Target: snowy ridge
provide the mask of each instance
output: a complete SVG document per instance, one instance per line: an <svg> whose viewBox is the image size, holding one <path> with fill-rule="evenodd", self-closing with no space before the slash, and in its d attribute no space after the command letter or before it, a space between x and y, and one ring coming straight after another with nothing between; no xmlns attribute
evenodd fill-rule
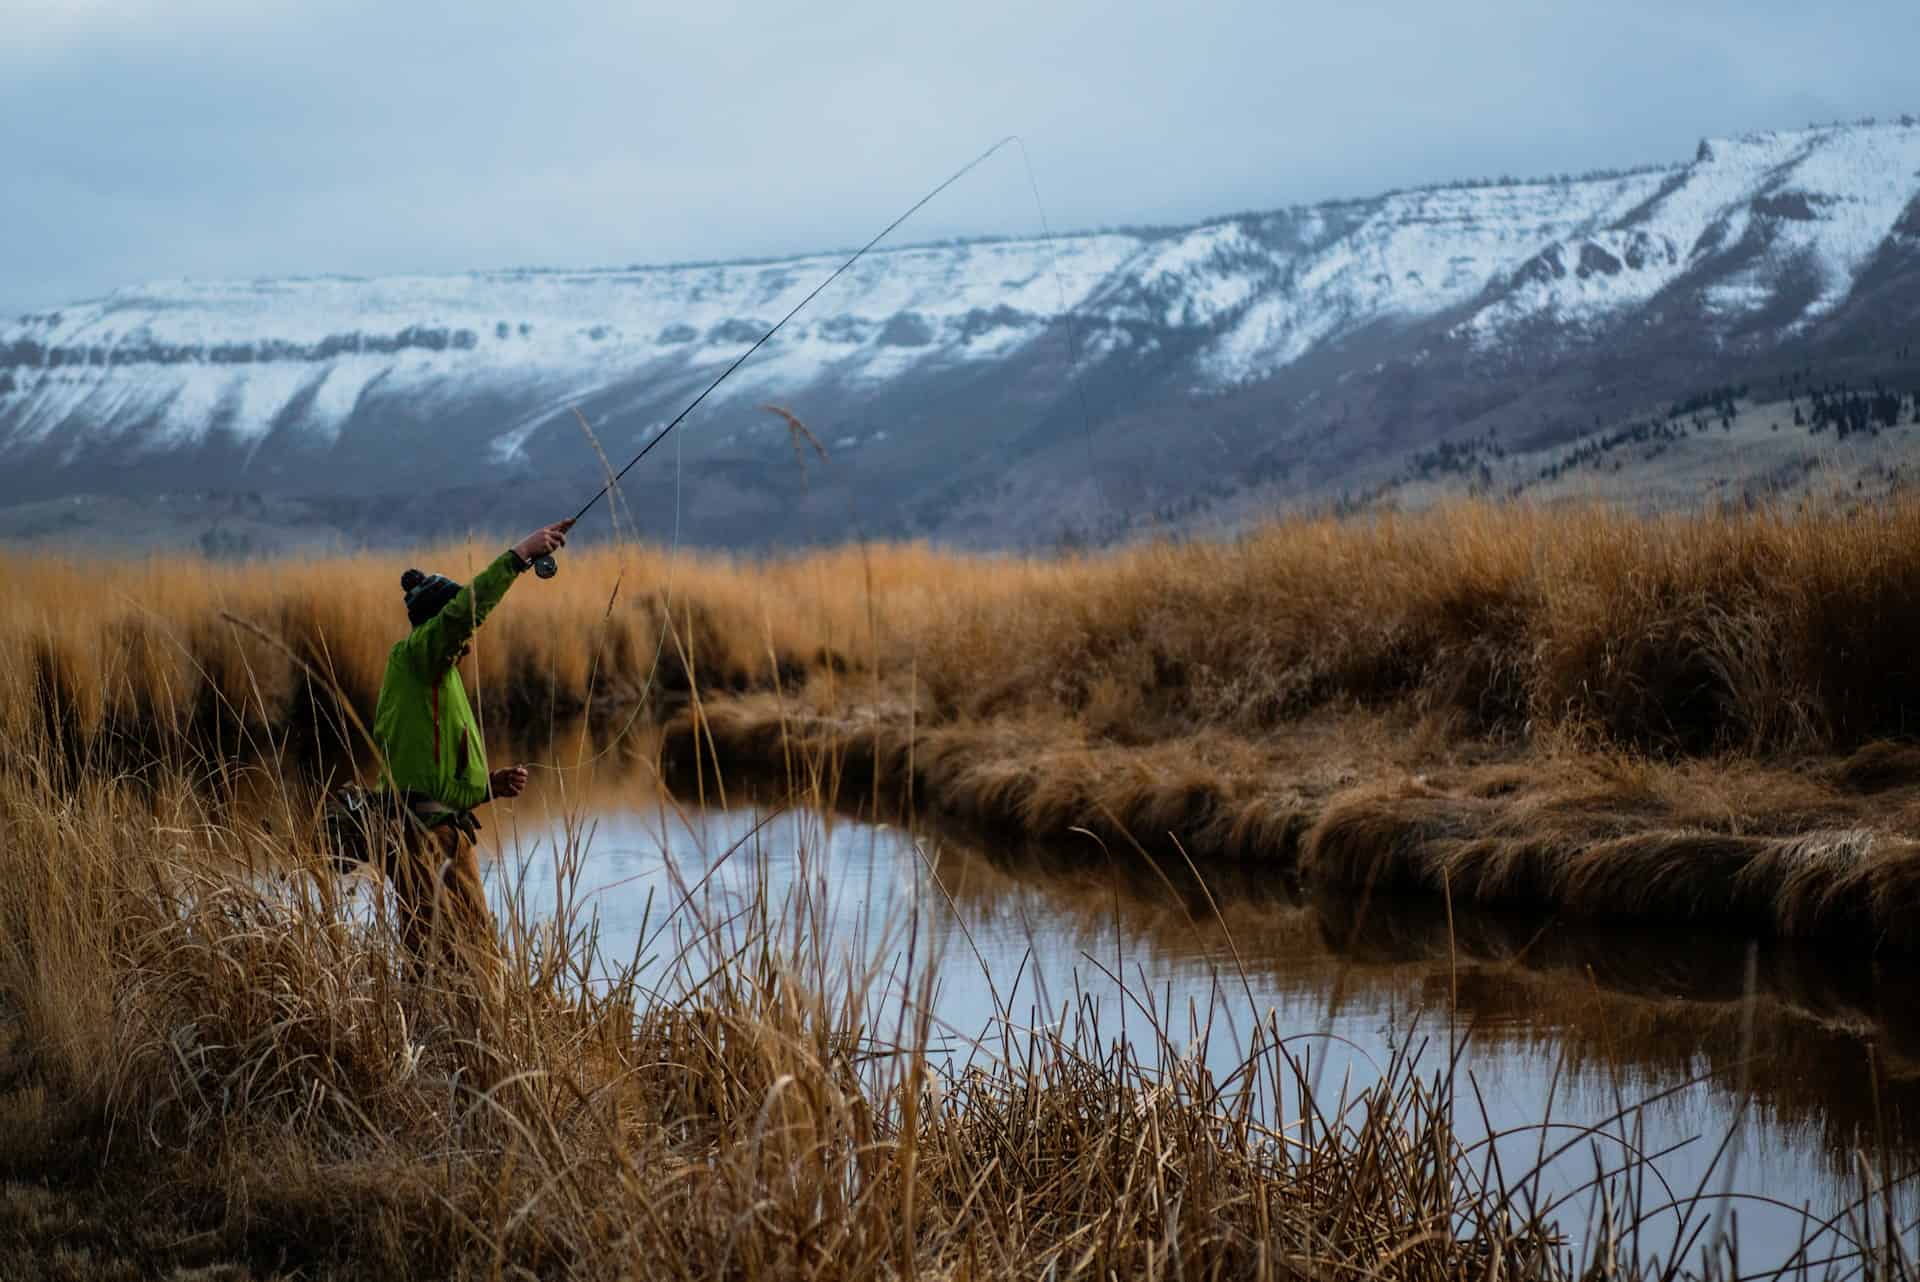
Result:
<svg viewBox="0 0 1920 1282"><path fill-rule="evenodd" d="M1070 312L1082 328L1084 362L1181 360L1171 377L1191 391L1212 392L1265 379L1311 353L1374 326L1443 320L1451 342L1492 349L1547 326L1567 344L1594 340L1647 309L1685 303L1709 329L1789 335L1837 309L1882 248L1920 238L1920 126L1902 123L1834 127L1706 142L1688 165L1600 178L1430 189L1228 219L1166 232L1108 233L882 250L868 255L746 365L725 390L735 400L830 386L847 397L941 371L989 368L1058 341L1055 323ZM230 283L161 282L23 319L0 333L0 455L33 449L62 455L114 440L157 451L201 444L217 435L253 450L279 432L324 449L352 423L415 433L473 403L511 407L478 444L497 461L517 460L530 433L588 396L645 421L734 358L840 263L823 254L780 261L598 271L533 271L364 279L325 277Z"/></svg>
<svg viewBox="0 0 1920 1282"><path fill-rule="evenodd" d="M152 285L36 317L0 335L0 366L14 378L9 444L37 442L65 425L150 422L150 443L192 444L216 426L243 441L257 440L295 407L306 431L332 436L370 390L411 396L421 408L496 386L572 399L639 374L722 368L839 264L823 256L769 264L570 273L519 272L364 280L337 277L238 283ZM1073 307L1140 247L1133 237L1087 236L1043 244L1012 242L870 253L735 378L734 396L836 373L856 380L894 377L936 351L946 359L989 359L1034 334L1064 306Z"/></svg>
<svg viewBox="0 0 1920 1282"><path fill-rule="evenodd" d="M1600 225L1647 198L1663 179L1659 174L1643 174L1611 180L1421 191L1386 197L1363 222L1289 265L1285 286L1260 299L1215 348L1205 368L1222 382L1248 382L1298 359L1320 343L1381 319L1428 317L1470 301L1501 275L1554 241Z"/></svg>
<svg viewBox="0 0 1920 1282"><path fill-rule="evenodd" d="M1509 292L1475 314L1466 327L1477 341L1488 343L1515 324L1544 315L1579 330L1592 328L1697 277L1696 297L1708 319L1726 326L1769 309L1794 270L1812 272L1818 287L1784 326L1793 330L1831 311L1846 298L1861 270L1894 232L1902 213L1920 192L1920 125L1897 124L1764 134L1703 144L1697 159L1642 206L1588 236L1558 237L1515 274Z"/></svg>

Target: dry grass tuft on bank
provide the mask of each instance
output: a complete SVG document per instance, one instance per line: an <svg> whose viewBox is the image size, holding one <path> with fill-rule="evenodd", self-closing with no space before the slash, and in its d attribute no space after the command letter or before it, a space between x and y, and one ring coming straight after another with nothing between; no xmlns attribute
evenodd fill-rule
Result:
<svg viewBox="0 0 1920 1282"><path fill-rule="evenodd" d="M823 790L844 806L941 818L1004 844L1053 844L1097 866L1140 850L1288 888L1418 897L1475 907L1552 913L1578 920L1699 927L1805 941L1868 954L1920 952L1920 782L1904 773L1905 750L1877 743L1836 762L1720 760L1663 762L1611 754L1509 751L1492 762L1441 762L1422 770L1431 747L1387 741L1376 721L1353 714L1266 746L1214 731L1135 748L1102 742L1071 726L1034 719L913 728L885 708L840 716L803 712L770 695L701 705L678 715L662 729L661 766L669 781L694 793L715 770L735 771Z"/></svg>

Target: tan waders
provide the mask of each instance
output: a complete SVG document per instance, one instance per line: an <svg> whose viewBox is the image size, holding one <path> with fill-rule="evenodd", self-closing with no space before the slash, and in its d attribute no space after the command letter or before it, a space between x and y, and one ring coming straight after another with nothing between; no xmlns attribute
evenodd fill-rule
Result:
<svg viewBox="0 0 1920 1282"><path fill-rule="evenodd" d="M368 862L380 871L392 895L395 926L415 978L424 978L429 968L466 976L489 986L499 979L500 959L496 930L480 877L474 836L480 826L474 816L415 795L405 807L389 795L348 787L331 797L326 814L327 833L336 859L344 870Z"/></svg>

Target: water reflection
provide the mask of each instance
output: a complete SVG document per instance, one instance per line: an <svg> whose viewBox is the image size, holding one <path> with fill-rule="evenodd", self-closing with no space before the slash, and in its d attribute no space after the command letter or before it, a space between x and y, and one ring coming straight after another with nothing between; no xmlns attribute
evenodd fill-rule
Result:
<svg viewBox="0 0 1920 1282"><path fill-rule="evenodd" d="M1600 930L1401 903L1305 900L1253 867L1195 873L1107 852L984 852L938 834L761 808L699 809L643 792L527 798L489 828L495 901L535 920L574 900L592 912L606 968L639 961L643 980L669 992L697 981L688 959L723 954L755 913L785 912L775 923L817 965L925 1007L943 1055L995 1054L997 1020L1027 1026L1094 1011L1106 1036L1130 1040L1144 1057L1199 1044L1221 1074L1237 1066L1259 1021L1295 1039L1325 1097L1367 1082L1412 1039L1428 1040L1423 1069L1443 1074L1457 1048L1457 1125L1465 1135L1512 1133L1493 1147L1522 1170L1540 1153L1542 1117L1574 1129L1650 1100L1559 1160L1552 1180L1574 1189L1625 1148L1664 1153L1656 1168L1676 1197L1721 1184L1715 1153L1740 1128L1734 1184L1825 1215L1859 1195L1861 1171L1904 1178L1920 1155L1920 1032L1912 967L1821 956L1715 935ZM1778 1207L1745 1204L1738 1222L1745 1263L1784 1259L1806 1230L1799 1216ZM1303 1103L1280 1082L1266 1107L1292 1117ZM928 989L910 991L908 956L927 967ZM1910 1227L1917 1201L1905 1184L1896 1208Z"/></svg>

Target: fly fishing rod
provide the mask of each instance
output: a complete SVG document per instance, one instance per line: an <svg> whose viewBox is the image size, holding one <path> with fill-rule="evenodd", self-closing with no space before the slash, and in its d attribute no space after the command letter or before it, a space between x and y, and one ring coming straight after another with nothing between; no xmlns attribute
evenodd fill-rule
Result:
<svg viewBox="0 0 1920 1282"><path fill-rule="evenodd" d="M659 444L735 371L815 298L893 231L943 192L1015 139L1013 134L1001 139L951 175L912 205L842 263L734 360L659 432L588 501L566 524L572 525L585 515L636 465ZM535 560L535 573L543 579L555 577L559 569L552 553Z"/></svg>

